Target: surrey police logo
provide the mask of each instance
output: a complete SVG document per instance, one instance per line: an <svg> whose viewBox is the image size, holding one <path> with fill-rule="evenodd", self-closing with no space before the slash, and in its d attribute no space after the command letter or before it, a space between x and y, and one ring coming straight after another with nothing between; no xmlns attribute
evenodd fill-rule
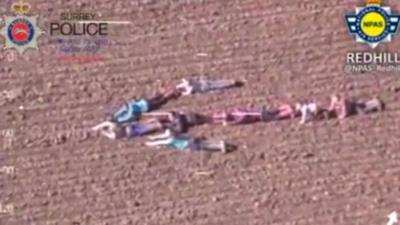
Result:
<svg viewBox="0 0 400 225"><path fill-rule="evenodd" d="M366 7L356 7L356 15L346 15L346 19L350 33L356 35L356 42L366 43L373 48L377 46L382 42L391 42L391 35L397 32L400 16L391 14L391 10L390 7L385 7L381 6L382 0L366 0Z"/></svg>
<svg viewBox="0 0 400 225"><path fill-rule="evenodd" d="M5 37L5 48L15 48L21 55L26 49L31 48L38 49L37 42L37 38L43 33L37 25L38 16L25 16L30 10L30 5L21 0L17 3L12 5L12 11L18 16L12 17L5 17L5 26L0 30L0 34Z"/></svg>

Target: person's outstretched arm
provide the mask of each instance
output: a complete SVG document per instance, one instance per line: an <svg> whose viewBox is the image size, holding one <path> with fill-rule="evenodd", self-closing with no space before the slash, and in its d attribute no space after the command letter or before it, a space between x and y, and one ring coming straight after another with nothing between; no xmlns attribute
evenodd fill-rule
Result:
<svg viewBox="0 0 400 225"><path fill-rule="evenodd" d="M187 84L188 85L184 86L183 90L185 91L182 91L182 95L191 95L193 92L193 87L191 85Z"/></svg>
<svg viewBox="0 0 400 225"><path fill-rule="evenodd" d="M301 111L301 117L300 124L303 124L307 121L308 117L307 119L308 115L308 111L306 107L302 107L300 111Z"/></svg>
<svg viewBox="0 0 400 225"><path fill-rule="evenodd" d="M116 133L114 132L116 131L105 130L101 130L100 133L110 139L111 139L115 140L117 137Z"/></svg>
<svg viewBox="0 0 400 225"><path fill-rule="evenodd" d="M181 95L191 95L193 92L193 86L190 81L186 79L182 79L181 83L176 86L177 89L180 90L184 90L180 92L183 94Z"/></svg>
<svg viewBox="0 0 400 225"><path fill-rule="evenodd" d="M341 104L340 111L338 117L340 119L344 119L347 115L347 110L349 109L347 109L349 102L348 102L344 99L340 101L339 104Z"/></svg>
<svg viewBox="0 0 400 225"><path fill-rule="evenodd" d="M132 119L134 113L134 109L133 108L134 102L132 102L127 104L126 104L119 109L116 113L114 113L113 117L117 119L117 121L122 123L127 122Z"/></svg>
<svg viewBox="0 0 400 225"><path fill-rule="evenodd" d="M172 133L170 129L168 129L163 133L158 135L154 135L147 137L151 140L164 139L169 137L173 134Z"/></svg>
<svg viewBox="0 0 400 225"><path fill-rule="evenodd" d="M333 111L335 107L336 102L335 102L332 98L329 106L328 111Z"/></svg>
<svg viewBox="0 0 400 225"><path fill-rule="evenodd" d="M103 122L93 127L92 128L93 131L97 131L103 129L107 127L111 128L114 124L113 123L109 121L104 121L106 122Z"/></svg>
<svg viewBox="0 0 400 225"><path fill-rule="evenodd" d="M167 138L169 139L159 140L146 142L144 143L148 146L154 146L167 145L171 143L172 139L171 138Z"/></svg>

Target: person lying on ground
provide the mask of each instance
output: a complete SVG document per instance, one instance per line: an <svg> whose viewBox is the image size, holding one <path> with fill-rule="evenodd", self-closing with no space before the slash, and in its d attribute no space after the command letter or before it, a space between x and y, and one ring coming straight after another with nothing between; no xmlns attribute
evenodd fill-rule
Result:
<svg viewBox="0 0 400 225"><path fill-rule="evenodd" d="M195 126L205 124L208 119L207 117L198 113L192 112L185 112L172 111L168 112L152 112L145 114L148 116L152 116L156 118L163 123L165 128L171 129L174 133L183 133L187 132L190 128Z"/></svg>
<svg viewBox="0 0 400 225"><path fill-rule="evenodd" d="M150 147L159 146L166 146L182 151L220 151L226 154L227 150L227 146L225 142L220 140L207 140L199 138L195 138L176 134L171 131L172 130L167 129L163 134L158 135L149 137L150 141L146 142L145 144Z"/></svg>
<svg viewBox="0 0 400 225"><path fill-rule="evenodd" d="M221 112L216 112L209 116L210 120L208 121L213 124L222 124L223 126L232 125L248 124L257 122L262 120L262 116L266 113L264 113L265 107L259 108L245 108L241 107L243 108L236 108L229 110L225 110Z"/></svg>
<svg viewBox="0 0 400 225"><path fill-rule="evenodd" d="M301 124L314 120L318 120L324 118L326 118L326 110L322 108L319 107L316 103L317 102L310 102L306 103L296 103L295 110L296 114L301 116L300 123Z"/></svg>
<svg viewBox="0 0 400 225"><path fill-rule="evenodd" d="M181 84L180 82L177 86L176 84L176 88L181 91L182 95L189 95L197 93L203 93L212 91L221 90L238 86L242 85L241 84L241 83L234 80L201 80L197 81L186 79L182 79Z"/></svg>
<svg viewBox="0 0 400 225"><path fill-rule="evenodd" d="M384 108L384 104L381 100L377 98L373 98L369 100L365 101L357 100L353 100L347 99L339 95L335 94L331 96L331 101L330 106L328 110L331 113L336 117L340 119L343 119L349 116L359 114L368 114L370 113L382 111Z"/></svg>
<svg viewBox="0 0 400 225"><path fill-rule="evenodd" d="M236 108L232 110L228 111L218 112L211 115L211 123L221 124L225 126L230 125L234 125L254 123L259 121L268 122L276 120L281 120L289 118L295 118L295 112L292 106L288 104L282 104L276 109L268 109L264 106L260 108Z"/></svg>
<svg viewBox="0 0 400 225"><path fill-rule="evenodd" d="M147 99L143 98L137 101L135 100L131 101L124 105L116 112L112 116L112 121L119 123L124 123L136 120L143 114L161 107L161 106L165 104L170 100L175 98L179 96L179 92L175 89L167 89L160 93L157 93L154 97Z"/></svg>
<svg viewBox="0 0 400 225"><path fill-rule="evenodd" d="M152 133L163 130L163 125L157 119L151 119L144 122L138 123L140 122L135 122L120 124L110 121L106 121L101 123L97 125L92 128L93 131L100 131L100 135L101 134L110 139L111 139L132 138Z"/></svg>

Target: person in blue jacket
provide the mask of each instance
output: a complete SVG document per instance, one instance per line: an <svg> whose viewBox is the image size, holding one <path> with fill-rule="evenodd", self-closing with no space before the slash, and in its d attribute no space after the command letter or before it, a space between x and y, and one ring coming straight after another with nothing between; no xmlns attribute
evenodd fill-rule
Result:
<svg viewBox="0 0 400 225"><path fill-rule="evenodd" d="M144 114L160 107L165 104L170 100L178 97L180 93L177 89L168 89L161 93L157 93L154 97L147 99L143 98L138 100L134 100L127 103L114 113L113 114L111 119L112 121L120 124L138 120L140 116Z"/></svg>

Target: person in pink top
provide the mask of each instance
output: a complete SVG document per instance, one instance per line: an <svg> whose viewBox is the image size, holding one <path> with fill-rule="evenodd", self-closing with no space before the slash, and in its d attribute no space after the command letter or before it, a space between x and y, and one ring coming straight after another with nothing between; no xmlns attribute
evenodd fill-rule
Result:
<svg viewBox="0 0 400 225"><path fill-rule="evenodd" d="M267 122L286 119L295 117L295 112L292 106L288 104L282 104L276 109L267 109L265 106L257 108L251 107L247 108L245 107L241 107L214 113L210 116L210 122L216 124L221 124L225 126L230 125L234 125L254 123L260 121Z"/></svg>
<svg viewBox="0 0 400 225"><path fill-rule="evenodd" d="M247 124L256 122L261 121L262 111L262 109L248 108L234 108L234 109L217 112L209 116L210 120L208 121L214 124L222 124L223 126L232 125Z"/></svg>

